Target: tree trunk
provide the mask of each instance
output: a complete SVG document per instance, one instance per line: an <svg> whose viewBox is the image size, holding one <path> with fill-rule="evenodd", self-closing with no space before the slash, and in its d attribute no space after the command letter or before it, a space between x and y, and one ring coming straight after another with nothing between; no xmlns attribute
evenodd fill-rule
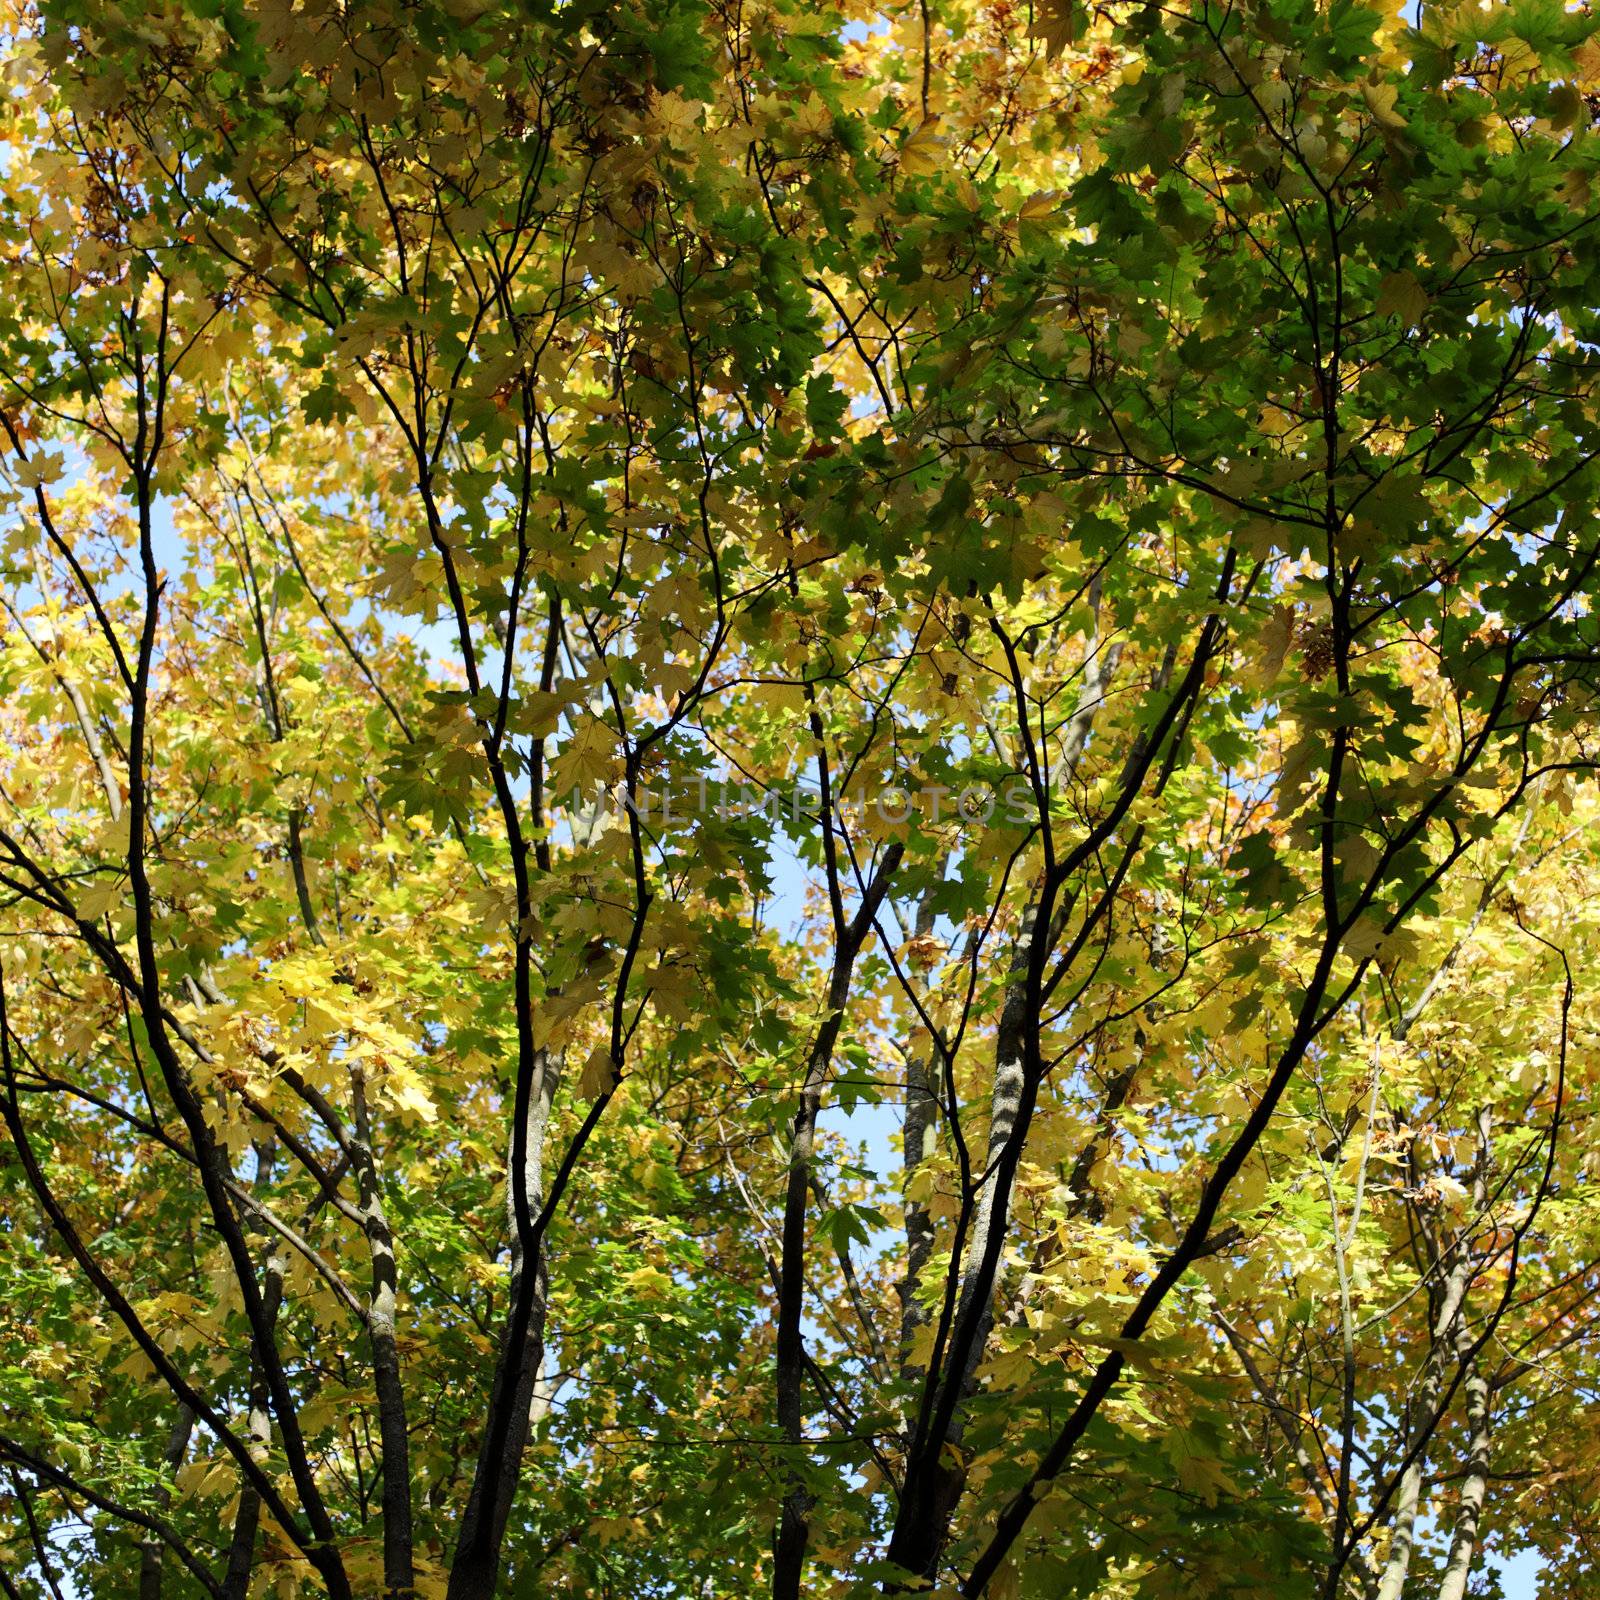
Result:
<svg viewBox="0 0 1600 1600"><path fill-rule="evenodd" d="M1005 1158L1014 1139L1025 1138L1038 1085L1029 1083L1025 1060L1030 1032L1038 1020L1030 1014L1029 971L1039 940L1048 948L1061 931L1055 915L1041 927L1039 901L1032 899L1018 930L997 1032L984 1170L965 1244L965 1262L951 1325L955 1341L965 1347L951 1352L956 1365L939 1376L936 1392L923 1394L923 1414L934 1419L932 1436L914 1439L906 1476L905 1495L891 1548L891 1559L909 1558L914 1570L931 1577L965 1483L965 1470L949 1447L960 1443L965 1399L972 1391L993 1324L999 1250L1010 1223L1011 1174ZM1060 755L1048 777L1054 788L1069 782L1079 767L1120 657L1120 645L1103 645L1098 632L1099 584L1090 589L1097 625L1087 644L1083 678L1073 716L1063 732ZM1163 687L1177 655L1171 646L1157 677ZM939 1426L938 1414L948 1414L948 1422Z"/></svg>
<svg viewBox="0 0 1600 1600"><path fill-rule="evenodd" d="M350 1072L355 1136L349 1148L358 1182L361 1213L371 1261L371 1291L368 1318L382 1457L382 1506L386 1600L410 1600L414 1596L413 1537L407 1411L396 1336L396 1307L398 1283L392 1236L383 1206L380 1176L373 1148L364 1079L359 1068Z"/></svg>
<svg viewBox="0 0 1600 1600"><path fill-rule="evenodd" d="M926 1204L905 1193L918 1167L931 1157L936 1147L940 1064L931 1043L926 1054L907 1051L906 1096L902 1127L902 1188L907 1246L906 1265L898 1291L900 1303L899 1362L902 1376L914 1375L910 1349L917 1330L927 1319L915 1296L921 1274L933 1251L935 1229ZM938 878L920 899L913 933L919 941L930 938L936 920L931 907ZM943 877L942 859L938 879Z"/></svg>
<svg viewBox="0 0 1600 1600"><path fill-rule="evenodd" d="M247 1600L254 1566L255 1546L260 1517L260 1496L249 1483L242 1485L230 1540L223 1584L225 1600ZM271 1446L270 1397L264 1373L255 1362L252 1366L246 1434L253 1459L265 1469ZM263 1275L262 1297L264 1314L274 1325L281 1307L287 1266L286 1249L278 1234L269 1232ZM268 1183L275 1158L275 1142L268 1140L255 1144L256 1170L253 1182L258 1189Z"/></svg>
<svg viewBox="0 0 1600 1600"><path fill-rule="evenodd" d="M902 853L900 844L888 846L848 926L840 928L827 1000L828 1010L808 1051L805 1076L791 1136L782 1236L775 1360L776 1417L789 1448L791 1464L774 1547L772 1600L799 1600L813 1499L803 1480L800 1461L803 1445L805 1355L802 1330L806 1236L806 1204L811 1182L816 1122L857 956L866 941Z"/></svg>
<svg viewBox="0 0 1600 1600"><path fill-rule="evenodd" d="M1450 1363L1470 1341L1464 1313L1473 1264L1464 1236L1456 1241L1457 1258L1444 1279L1414 1413L1422 1420L1417 1431L1425 1434L1438 1426L1440 1404ZM1374 1600L1399 1600L1404 1590L1415 1543L1415 1526L1429 1451L1423 1443L1402 1473L1389 1554L1379 1580ZM1475 1202L1481 1212L1487 1205L1491 1126L1487 1109L1477 1115L1479 1138L1473 1189ZM1470 1528L1475 1539L1476 1512ZM1466 1559L1470 1566L1471 1546L1467 1548Z"/></svg>
<svg viewBox="0 0 1600 1600"><path fill-rule="evenodd" d="M152 1532L141 1543L138 1600L161 1600L163 1577L163 1560L165 1544ZM192 1409L180 1403L176 1419L163 1454L163 1461L169 1475L180 1467L192 1433L195 1419ZM170 1499L170 1492L164 1483L155 1492L154 1497L159 1508L165 1509Z"/></svg>
<svg viewBox="0 0 1600 1600"><path fill-rule="evenodd" d="M1492 1424L1492 1405L1489 1381L1479 1361L1473 1356L1469 1331L1463 1318L1457 1329L1457 1346L1461 1359L1472 1362L1465 1384L1469 1433L1468 1472L1462 1486L1451 1547L1440 1586L1438 1600L1464 1600L1478 1544L1479 1527L1487 1493Z"/></svg>
<svg viewBox="0 0 1600 1600"><path fill-rule="evenodd" d="M1478 1545L1479 1525L1487 1494L1492 1428L1492 1396L1488 1377L1464 1315L1458 1318L1454 1337L1457 1356L1465 1369L1465 1393L1469 1436L1467 1474L1463 1483L1449 1555L1439 1591L1439 1600L1463 1600ZM1479 1145L1473 1197L1481 1214L1488 1207L1491 1115L1486 1107L1478 1112Z"/></svg>
<svg viewBox="0 0 1600 1600"><path fill-rule="evenodd" d="M488 1430L480 1447L480 1459L457 1541L457 1554L450 1575L446 1600L493 1600L499 1580L499 1553L535 1408L542 1410L539 1377L544 1364L548 1271L546 1250L530 1263L523 1257L514 1196L508 1191L514 1164L507 1154L507 1207L511 1240L511 1277L507 1304L514 1304L526 1271L537 1274L533 1311L520 1363L514 1374L506 1374L503 1360L497 1372L496 1391L511 1384L511 1417L497 1479L502 1488L493 1507L483 1505L484 1452L490 1447ZM528 1105L524 1185L527 1209L536 1216L543 1205L543 1156L550 1111L561 1073L561 1059L540 1051L536 1057L534 1079ZM491 1400L491 1415L503 1396L499 1391Z"/></svg>

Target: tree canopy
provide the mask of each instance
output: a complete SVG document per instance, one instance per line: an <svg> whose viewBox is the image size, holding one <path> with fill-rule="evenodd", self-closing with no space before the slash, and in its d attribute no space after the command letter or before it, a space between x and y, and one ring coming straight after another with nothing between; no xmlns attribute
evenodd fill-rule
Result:
<svg viewBox="0 0 1600 1600"><path fill-rule="evenodd" d="M5 0L0 139L0 1591L13 1600L486 1600L490 1596L1351 1597L1496 1595L1496 1556L1537 1550L1547 1595L1594 1593L1600 1496L1600 619L1600 17L1548 0L1368 7L1351 0L926 0L879 10L862 0Z"/></svg>

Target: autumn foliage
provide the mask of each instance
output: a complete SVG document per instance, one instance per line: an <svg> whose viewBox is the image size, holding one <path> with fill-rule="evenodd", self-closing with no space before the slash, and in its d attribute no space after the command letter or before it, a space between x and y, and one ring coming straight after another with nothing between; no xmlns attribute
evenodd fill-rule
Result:
<svg viewBox="0 0 1600 1600"><path fill-rule="evenodd" d="M1596 1593L1600 1441L1600 620L1600 23L1587 4L930 0L878 10L858 0L7 0L0 59L0 1592L13 1599L955 1596L1452 1600L1497 1593L1499 1559L1536 1551L1547 1595Z"/></svg>

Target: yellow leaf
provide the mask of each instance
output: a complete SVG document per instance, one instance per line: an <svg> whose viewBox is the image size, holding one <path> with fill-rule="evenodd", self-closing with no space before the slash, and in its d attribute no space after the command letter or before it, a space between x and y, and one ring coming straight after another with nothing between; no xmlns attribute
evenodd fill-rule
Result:
<svg viewBox="0 0 1600 1600"><path fill-rule="evenodd" d="M812 92L795 112L790 121L790 126L795 132L822 137L831 135L833 127L833 114L827 103Z"/></svg>
<svg viewBox="0 0 1600 1600"><path fill-rule="evenodd" d="M437 1108L418 1074L408 1067L391 1067L384 1079L385 1095L397 1110L411 1113L425 1122L434 1122L437 1117Z"/></svg>
<svg viewBox="0 0 1600 1600"><path fill-rule="evenodd" d="M1253 683L1264 687L1275 681L1281 671L1294 636L1296 613L1293 605L1279 604L1274 609L1268 622L1262 629L1255 642L1253 670L1250 675Z"/></svg>
<svg viewBox="0 0 1600 1600"><path fill-rule="evenodd" d="M670 1291L672 1287L672 1280L666 1273L653 1266L645 1266L628 1273L622 1281L632 1290L648 1297L660 1296Z"/></svg>
<svg viewBox="0 0 1600 1600"><path fill-rule="evenodd" d="M1362 96L1368 108L1380 126L1393 130L1403 129L1406 125L1404 118L1398 114L1395 108L1398 96L1398 86L1392 83L1362 84Z"/></svg>
<svg viewBox="0 0 1600 1600"><path fill-rule="evenodd" d="M587 1002L586 995L553 995L540 1004L533 1019L533 1036L535 1047L541 1049L563 1042L573 1019Z"/></svg>
<svg viewBox="0 0 1600 1600"><path fill-rule="evenodd" d="M22 487L33 488L60 478L65 470L61 454L39 450L31 457L16 464L13 469L13 477Z"/></svg>
<svg viewBox="0 0 1600 1600"><path fill-rule="evenodd" d="M577 1086L577 1093L580 1098L593 1102L617 1087L618 1078L614 1061L608 1046L596 1046L584 1063Z"/></svg>
<svg viewBox="0 0 1600 1600"><path fill-rule="evenodd" d="M80 919L87 922L96 921L119 903L121 899L120 881L114 880L93 884L78 896L77 908Z"/></svg>
<svg viewBox="0 0 1600 1600"><path fill-rule="evenodd" d="M921 176L937 170L945 141L936 133L941 118L936 113L926 119L901 145L897 159L898 171L905 176Z"/></svg>
<svg viewBox="0 0 1600 1600"><path fill-rule="evenodd" d="M1356 960L1371 957L1387 963L1415 955L1418 945L1415 935L1403 927L1385 935L1381 917L1366 913L1356 920L1343 942L1343 951L1349 957Z"/></svg>
<svg viewBox="0 0 1600 1600"><path fill-rule="evenodd" d="M603 721L591 714L582 718L571 736L566 740L553 770L553 783L557 794L574 790L587 797L610 780L616 769L616 735Z"/></svg>
<svg viewBox="0 0 1600 1600"><path fill-rule="evenodd" d="M1023 221L1037 221L1052 216L1061 210L1062 196L1059 190L1049 189L1035 192L1024 200L1018 212L1019 219Z"/></svg>
<svg viewBox="0 0 1600 1600"><path fill-rule="evenodd" d="M1051 59L1075 42L1077 29L1076 6L1075 0L1034 0L1033 17L1028 30L1028 37L1038 40L1045 46L1046 59Z"/></svg>
<svg viewBox="0 0 1600 1600"><path fill-rule="evenodd" d="M678 696L693 688L697 674L688 665L676 662L662 662L651 675L658 691L670 706Z"/></svg>
<svg viewBox="0 0 1600 1600"><path fill-rule="evenodd" d="M654 129L672 138L680 138L694 133L704 108L701 103L687 100L674 91L656 96L649 109L649 120Z"/></svg>

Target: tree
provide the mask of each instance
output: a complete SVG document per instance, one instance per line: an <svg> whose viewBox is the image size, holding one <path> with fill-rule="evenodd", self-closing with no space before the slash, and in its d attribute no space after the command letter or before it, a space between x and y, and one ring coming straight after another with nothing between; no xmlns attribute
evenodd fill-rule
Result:
<svg viewBox="0 0 1600 1600"><path fill-rule="evenodd" d="M46 0L8 15L0 371L9 583L0 714L0 1110L5 1120L5 1587L54 1596L638 1594L1460 1594L1495 1539L1536 1543L1555 1577L1583 1570L1590 1468L1561 1411L1591 1386L1597 1226L1587 1189L1597 634L1593 18L1525 1L1392 15L1358 6L924 5L892 19L853 6L216 4Z"/></svg>

